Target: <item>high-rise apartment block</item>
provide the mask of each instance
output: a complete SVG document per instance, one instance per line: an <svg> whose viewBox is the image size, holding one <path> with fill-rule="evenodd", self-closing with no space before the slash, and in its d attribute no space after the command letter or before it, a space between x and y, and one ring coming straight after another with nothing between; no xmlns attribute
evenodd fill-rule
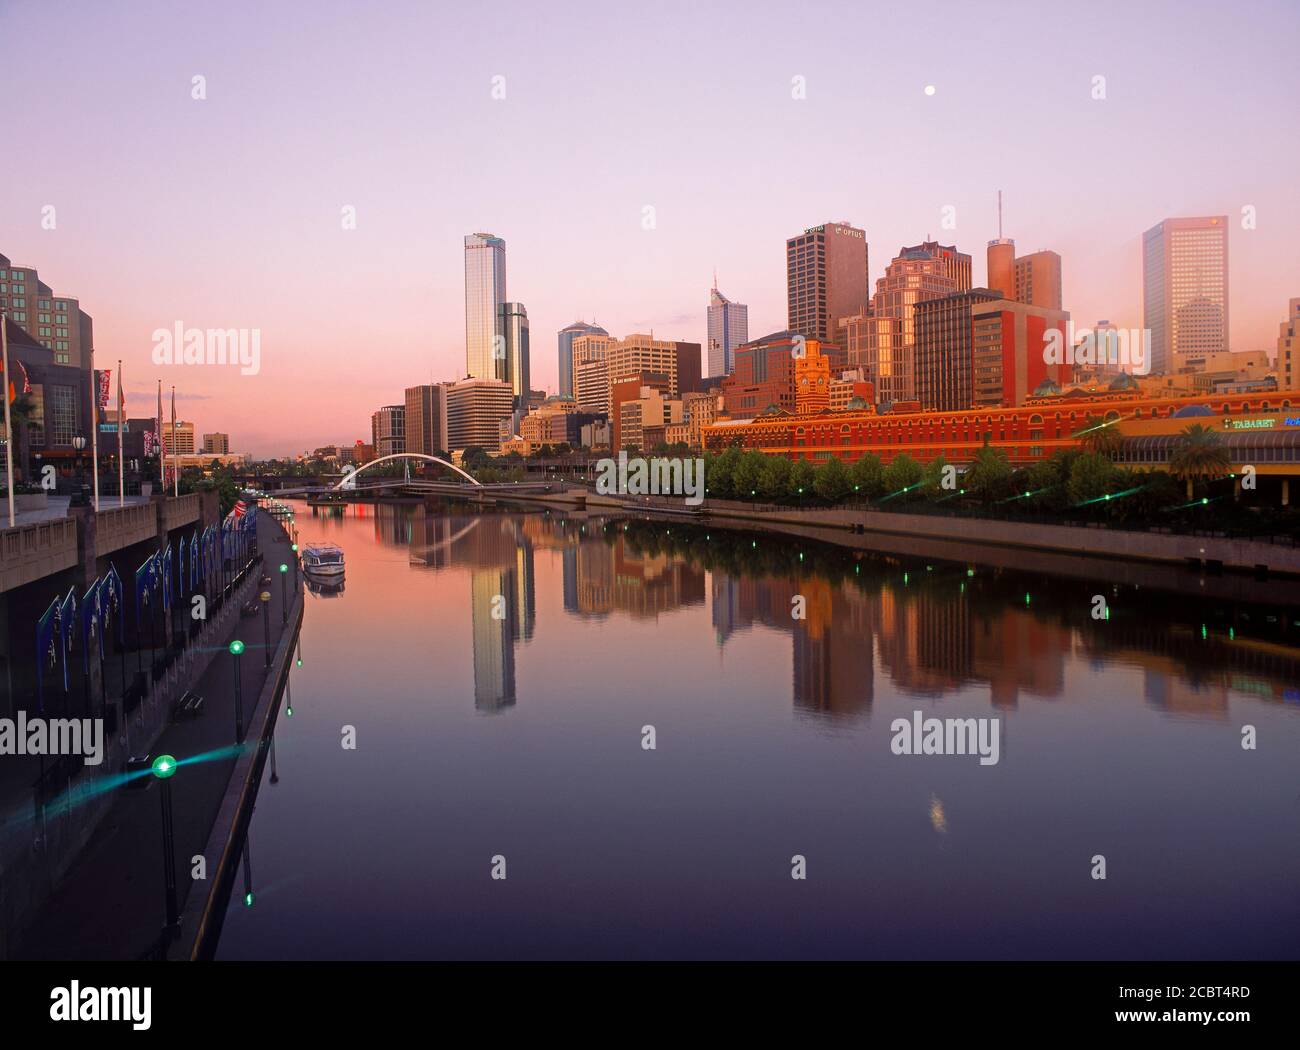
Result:
<svg viewBox="0 0 1300 1050"><path fill-rule="evenodd" d="M0 254L0 313L5 313L39 343L54 352L54 364L89 369L93 342L93 325L91 317L82 311L76 298L57 294L40 279L35 268L14 265L6 256Z"/></svg>
<svg viewBox="0 0 1300 1050"><path fill-rule="evenodd" d="M1143 234L1143 280L1144 326L1151 331L1151 372L1158 373L1177 372L1179 355L1210 353L1229 350L1228 225L1226 216L1168 218Z"/></svg>
<svg viewBox="0 0 1300 1050"><path fill-rule="evenodd" d="M382 407L372 414L372 443L377 455L381 457L405 452L406 413L405 404Z"/></svg>
<svg viewBox="0 0 1300 1050"><path fill-rule="evenodd" d="M448 427L448 391L452 384L444 383L421 385L405 389L405 451L426 455L434 455L451 451Z"/></svg>
<svg viewBox="0 0 1300 1050"><path fill-rule="evenodd" d="M748 340L747 306L730 300L717 289L716 277L711 291L707 315L707 364L709 377L719 377L729 375L734 368L734 350Z"/></svg>
<svg viewBox="0 0 1300 1050"><path fill-rule="evenodd" d="M827 223L806 230L786 242L789 330L824 343L838 341L840 319L866 314L868 304L868 247L865 232L846 223Z"/></svg>

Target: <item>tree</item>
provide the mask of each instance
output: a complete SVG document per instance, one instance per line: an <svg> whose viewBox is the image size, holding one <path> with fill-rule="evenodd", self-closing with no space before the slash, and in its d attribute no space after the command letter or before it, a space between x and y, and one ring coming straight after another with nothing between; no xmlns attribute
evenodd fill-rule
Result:
<svg viewBox="0 0 1300 1050"><path fill-rule="evenodd" d="M920 482L923 476L923 469L919 463L906 453L901 453L893 459L884 472L884 484L888 494L899 494L905 489L909 489Z"/></svg>
<svg viewBox="0 0 1300 1050"><path fill-rule="evenodd" d="M812 465L809 461L801 459L794 463L790 477L788 496L796 500L800 500L812 491L816 481L816 473Z"/></svg>
<svg viewBox="0 0 1300 1050"><path fill-rule="evenodd" d="M733 475L732 483L734 495L741 499L753 499L758 489L761 472L766 458L765 454L754 451L749 451L742 454Z"/></svg>
<svg viewBox="0 0 1300 1050"><path fill-rule="evenodd" d="M1110 460L1103 456L1095 453L1087 453L1077 458L1072 464L1067 489L1071 501L1076 505L1099 499L1114 490L1116 471Z"/></svg>
<svg viewBox="0 0 1300 1050"><path fill-rule="evenodd" d="M844 499L852 489L848 470L842 461L835 456L821 464L815 473L814 490L819 497L831 503L837 503Z"/></svg>
<svg viewBox="0 0 1300 1050"><path fill-rule="evenodd" d="M866 453L850 467L850 480L858 496L869 499L876 498L884 493L884 467L879 457L871 453Z"/></svg>
<svg viewBox="0 0 1300 1050"><path fill-rule="evenodd" d="M1195 482L1199 480L1210 481L1228 474L1231 458L1218 433L1200 424L1193 424L1185 429L1178 439L1170 461L1170 471L1174 477L1185 482L1188 502L1193 499Z"/></svg>
<svg viewBox="0 0 1300 1050"><path fill-rule="evenodd" d="M1124 440L1117 427L1118 420L1108 422L1098 417L1089 417L1083 428L1072 435L1079 440L1086 451L1106 458L1112 461L1118 456Z"/></svg>
<svg viewBox="0 0 1300 1050"><path fill-rule="evenodd" d="M941 454L924 466L923 471L922 483L920 491L930 498L937 498L945 494L942 486L945 470L948 465L945 457Z"/></svg>
<svg viewBox="0 0 1300 1050"><path fill-rule="evenodd" d="M1011 492L1013 472L1006 455L1002 449L985 444L976 454L963 479L963 487L970 493L987 503L1006 497Z"/></svg>
<svg viewBox="0 0 1300 1050"><path fill-rule="evenodd" d="M788 495L790 478L793 470L793 463L786 456L775 455L766 457L759 474L758 483L758 492L763 498L775 502L783 499Z"/></svg>

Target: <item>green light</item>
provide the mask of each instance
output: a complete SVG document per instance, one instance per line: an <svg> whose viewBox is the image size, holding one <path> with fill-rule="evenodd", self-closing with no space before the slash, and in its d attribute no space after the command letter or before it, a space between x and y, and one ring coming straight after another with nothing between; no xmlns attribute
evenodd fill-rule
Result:
<svg viewBox="0 0 1300 1050"><path fill-rule="evenodd" d="M155 776L160 779L165 779L173 775L177 767L177 761L172 755L161 755L152 762L152 771Z"/></svg>
<svg viewBox="0 0 1300 1050"><path fill-rule="evenodd" d="M293 710L292 706L286 706L286 717L293 717Z"/></svg>
<svg viewBox="0 0 1300 1050"><path fill-rule="evenodd" d="M1027 608L1031 603L1031 596L1029 592L1026 592L1024 601Z"/></svg>
<svg viewBox="0 0 1300 1050"><path fill-rule="evenodd" d="M281 563L278 570L282 573L286 573L288 571L288 567L286 563Z"/></svg>
<svg viewBox="0 0 1300 1050"><path fill-rule="evenodd" d="M1235 640L1235 628L1229 627L1229 636L1230 640Z"/></svg>
<svg viewBox="0 0 1300 1050"><path fill-rule="evenodd" d="M1203 497L1201 501L1200 501L1202 505L1208 504L1209 501L1208 498Z"/></svg>
<svg viewBox="0 0 1300 1050"><path fill-rule="evenodd" d="M292 551L297 552L299 548L297 543L295 543L291 545L291 547Z"/></svg>
<svg viewBox="0 0 1300 1050"><path fill-rule="evenodd" d="M230 643L229 648L230 654L238 656L244 651L245 647L243 642L239 640L235 640Z"/></svg>
<svg viewBox="0 0 1300 1050"><path fill-rule="evenodd" d="M1206 640L1207 636L1207 630L1206 625L1203 624L1201 627L1201 634L1202 640Z"/></svg>
<svg viewBox="0 0 1300 1050"><path fill-rule="evenodd" d="M971 569L967 569L967 576L972 578L975 574L975 570Z"/></svg>
<svg viewBox="0 0 1300 1050"><path fill-rule="evenodd" d="M904 572L903 581L906 586L909 581L909 574Z"/></svg>
<svg viewBox="0 0 1300 1050"><path fill-rule="evenodd" d="M302 661L300 657L296 662L297 666L301 667L302 665Z"/></svg>
<svg viewBox="0 0 1300 1050"><path fill-rule="evenodd" d="M254 895L251 891L244 895L244 903L246 907L252 907L254 902Z"/></svg>

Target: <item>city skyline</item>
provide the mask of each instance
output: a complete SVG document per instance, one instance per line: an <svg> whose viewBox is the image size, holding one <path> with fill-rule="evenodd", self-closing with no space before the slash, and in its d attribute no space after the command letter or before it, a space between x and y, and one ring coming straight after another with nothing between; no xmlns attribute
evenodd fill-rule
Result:
<svg viewBox="0 0 1300 1050"><path fill-rule="evenodd" d="M192 14L82 11L60 31L68 77L45 78L32 48L5 55L13 77L41 84L42 107L13 114L11 135L42 156L57 128L77 127L103 168L16 168L3 191L4 250L94 317L98 365L122 357L128 388L177 385L179 402L198 397L226 406L219 420L252 455L281 454L364 435L374 407L397 402L406 386L457 378L465 361L460 241L468 230L491 229L507 240L535 339L543 346L576 317L597 317L608 332L706 343L706 306L698 292L716 265L734 298L749 305L752 336L787 328L783 241L832 215L866 231L872 286L898 247L935 237L977 258L974 285L984 285L983 245L998 236L996 190L1004 190L1004 233L1026 254L1050 249L1063 257L1066 308L1079 324L1106 317L1121 328L1142 326L1141 234L1170 216L1228 216L1232 348L1269 349L1294 288L1294 252L1300 209L1290 185L1300 148L1287 132L1287 101L1300 81L1286 49L1300 15L1281 3L1240 13L1240 33L1206 41L1185 7L1114 8L1113 29L1058 13L899 12L899 36L935 41L927 62L882 47L865 80L857 65L813 65L803 57L825 30L866 30L868 14L832 10L792 32L771 8L749 9L752 61L718 84L679 31L685 12L668 12L638 29L640 47L669 51L674 75L654 97L618 85L591 92L536 53L555 34L594 43L613 30L612 12L567 13L548 24L522 10L489 60L438 41L431 14L341 21L331 3L307 33L289 12L264 12L250 40L241 21L252 7ZM153 366L150 333L176 323L262 331L260 375ZM690 116L705 100L727 106L757 128L750 154L790 153L791 166L737 163L704 189L680 160L712 132ZM1045 53L1001 74L983 60L980 41L1033 42L1045 32L1070 40L1068 61ZM1044 90L1017 101L1017 125L975 138L976 117L1042 67ZM1163 116L1192 110L1215 138L1189 179L1178 148L1187 134ZM536 159L525 170L497 163L497 151L467 149L488 130ZM6 39L27 40L42 24L38 7L0 13ZM600 159L591 173L558 164L557 149L571 158L575 135ZM557 389L556 363L547 351L534 360L532 386ZM833 134L836 161L789 178ZM864 98L874 99L872 135L849 132ZM462 30L470 39L496 19L469 11ZM732 16L723 9L693 16L703 28ZM284 59L272 72L257 60L268 49ZM314 79L325 65L345 72L323 85ZM793 77L806 78L805 98L791 97ZM286 414L283 384L302 395ZM56 208L56 228L42 228L45 207ZM1093 98L1095 76L1105 76L1105 99ZM205 98L192 98L194 76L204 77ZM411 18L428 31L399 32ZM146 414L147 396L127 413ZM354 208L355 229L339 217Z"/></svg>

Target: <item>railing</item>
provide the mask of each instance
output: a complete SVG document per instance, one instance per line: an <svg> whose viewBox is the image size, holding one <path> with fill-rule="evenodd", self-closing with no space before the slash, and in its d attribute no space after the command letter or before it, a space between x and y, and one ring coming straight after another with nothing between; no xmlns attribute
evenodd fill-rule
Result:
<svg viewBox="0 0 1300 1050"><path fill-rule="evenodd" d="M7 590L74 565L77 559L77 524L74 518L64 518L0 529L0 591Z"/></svg>

